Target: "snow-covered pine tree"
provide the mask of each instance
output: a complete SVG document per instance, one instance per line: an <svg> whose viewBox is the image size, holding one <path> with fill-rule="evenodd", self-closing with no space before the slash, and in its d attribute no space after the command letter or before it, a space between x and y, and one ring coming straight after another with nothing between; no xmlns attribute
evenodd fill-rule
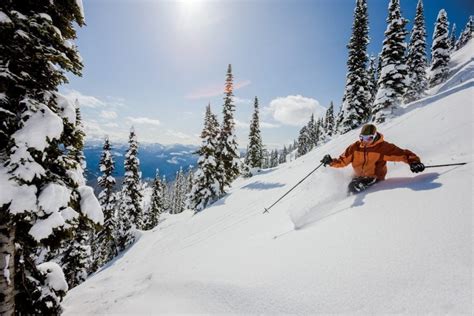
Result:
<svg viewBox="0 0 474 316"><path fill-rule="evenodd" d="M367 46L369 42L369 36L367 4L366 0L356 0L356 6L354 12L354 18L352 28L352 35L348 45L349 55L347 63L348 69L342 107L344 111L344 116L342 119L339 127L342 134L347 132L359 126L368 119L370 112L370 91L369 82L367 74Z"/></svg>
<svg viewBox="0 0 474 316"><path fill-rule="evenodd" d="M148 211L147 210L146 216L143 227L144 230L148 230L152 229L158 225L159 221L160 214L164 212L163 205L163 185L157 168L154 182L153 180L153 185L151 199Z"/></svg>
<svg viewBox="0 0 474 316"><path fill-rule="evenodd" d="M423 5L422 0L419 0L417 5L415 18L407 54L407 63L408 75L407 88L404 97L404 102L407 103L420 99L424 94L427 87L427 79L426 72L427 68L426 45L426 30L425 26Z"/></svg>
<svg viewBox="0 0 474 316"><path fill-rule="evenodd" d="M279 157L278 152L276 149L271 152L271 156L270 159L271 163L270 163L272 168L277 167L279 163Z"/></svg>
<svg viewBox="0 0 474 316"><path fill-rule="evenodd" d="M325 127L323 118L321 116L316 122L315 127L316 141L316 145L319 145L327 141L327 136L325 133Z"/></svg>
<svg viewBox="0 0 474 316"><path fill-rule="evenodd" d="M344 118L344 112L342 106L342 104L339 108L339 110L335 120L335 133L340 134L341 134L341 130L342 122Z"/></svg>
<svg viewBox="0 0 474 316"><path fill-rule="evenodd" d="M465 45L472 37L474 30L474 16L470 16L470 17L464 29L461 33L457 42L456 43L456 49L459 49Z"/></svg>
<svg viewBox="0 0 474 316"><path fill-rule="evenodd" d="M103 223L103 214L91 188L77 183L82 177L80 165L70 159L68 147L76 124L76 112L73 102L61 102L61 97L57 92L57 86L67 82L66 71L79 75L82 67L77 49L73 42L76 36L74 23L82 27L84 21L80 7L73 1L59 0L55 1L29 1L26 6L24 1L3 1L0 7L1 18L0 27L0 121L0 185L2 189L0 196L0 258L4 265L0 286L0 313L6 315L19 314L59 314L61 297L68 289L62 268L56 262L44 262L42 258L51 257L67 238L73 237L81 216L87 217L96 223Z"/></svg>
<svg viewBox="0 0 474 316"><path fill-rule="evenodd" d="M204 121L204 126L200 136L202 141L201 146L197 152L199 156L197 170L194 175L193 184L189 198L189 207L196 212L200 212L207 206L216 200L220 195L220 187L218 179L217 170L216 151L218 143L217 139L219 135L219 128L216 117L212 112L210 104L206 107L206 111Z"/></svg>
<svg viewBox="0 0 474 316"><path fill-rule="evenodd" d="M263 153L263 162L262 169L265 169L270 168L270 154L268 150L264 146Z"/></svg>
<svg viewBox="0 0 474 316"><path fill-rule="evenodd" d="M255 97L254 104L254 111L250 125L249 138L249 142L247 154L246 161L250 168L261 168L262 164L263 158L262 152L263 146L260 129L259 114L259 106L258 99L259 98Z"/></svg>
<svg viewBox="0 0 474 316"><path fill-rule="evenodd" d="M316 124L314 118L314 114L311 114L310 119L307 124L306 128L306 132L308 133L307 137L308 139L307 150L308 152L312 150L313 148L317 146L318 141Z"/></svg>
<svg viewBox="0 0 474 316"><path fill-rule="evenodd" d="M307 126L304 126L300 131L298 139L297 152L297 157L300 157L304 155L309 152L309 144L311 140L310 140L308 136L309 134Z"/></svg>
<svg viewBox="0 0 474 316"><path fill-rule="evenodd" d="M445 81L448 77L449 73L449 69L448 65L450 58L449 24L446 11L443 9L441 9L438 14L433 35L433 41L431 49L431 60L430 77L429 84L431 88Z"/></svg>
<svg viewBox="0 0 474 316"><path fill-rule="evenodd" d="M187 194L190 192L193 185L194 174L195 170L194 170L192 165L189 165L186 173L185 180L185 193Z"/></svg>
<svg viewBox="0 0 474 316"><path fill-rule="evenodd" d="M67 282L70 289L80 284L85 281L93 264L92 259L93 261L91 250L91 231L86 221L80 221L76 232L73 239L65 249L63 253L60 253L58 258L60 261Z"/></svg>
<svg viewBox="0 0 474 316"><path fill-rule="evenodd" d="M219 138L219 143L217 152L219 173L223 173L219 180L221 194L225 193L226 187L230 186L231 182L239 175L240 164L239 153L235 133L235 126L234 115L235 107L233 99L233 78L231 65L229 63L228 67L226 77L224 102L223 109L223 121L221 127Z"/></svg>
<svg viewBox="0 0 474 316"><path fill-rule="evenodd" d="M370 94L370 96L368 100L369 114L372 110L372 106L374 102L377 91L377 62L376 57L372 55L369 59L369 64L367 70L368 85L368 89Z"/></svg>
<svg viewBox="0 0 474 316"><path fill-rule="evenodd" d="M102 175L97 178L98 186L102 189L98 196L98 197L104 213L104 224L102 230L98 231L94 239L93 248L94 259L92 271L95 271L113 258L118 254L118 245L116 239L118 221L117 216L117 208L118 204L114 190L116 181L113 175L115 167L115 163L113 159L112 149L108 138L105 138L103 149L100 159L99 168Z"/></svg>
<svg viewBox="0 0 474 316"><path fill-rule="evenodd" d="M173 194L171 214L178 214L184 211L186 204L186 196L185 181L185 177L181 166L179 170L176 174L175 183L174 181L173 188Z"/></svg>
<svg viewBox="0 0 474 316"><path fill-rule="evenodd" d="M143 211L141 206L142 194L140 190L141 186L141 179L140 162L138 156L138 143L136 134L134 129L132 127L129 137L129 147L125 155L124 168L125 171L123 183L123 194L122 198L127 205L126 207L126 211L129 215L132 223L135 227L140 228L142 224L142 215Z"/></svg>
<svg viewBox="0 0 474 316"><path fill-rule="evenodd" d="M163 191L163 212L170 212L170 204L171 206L170 199L170 191L168 183L164 174L161 181L162 185Z"/></svg>
<svg viewBox="0 0 474 316"><path fill-rule="evenodd" d="M325 116L325 133L328 137L332 137L335 131L335 126L334 109L334 105L332 101L331 100L330 105L327 110Z"/></svg>
<svg viewBox="0 0 474 316"><path fill-rule="evenodd" d="M379 84L379 80L382 69L382 57L381 59L382 53L380 52L377 57L377 61L376 66L377 64L376 70L377 86L377 90L378 92Z"/></svg>
<svg viewBox="0 0 474 316"><path fill-rule="evenodd" d="M285 163L287 162L286 158L288 154L289 154L288 149L285 144L285 147L284 145L283 149L279 156L279 164Z"/></svg>
<svg viewBox="0 0 474 316"><path fill-rule="evenodd" d="M456 23L453 23L453 24L450 36L450 47L451 51L455 51L456 49Z"/></svg>
<svg viewBox="0 0 474 316"><path fill-rule="evenodd" d="M405 61L405 55L406 47L405 38L407 33L405 27L407 20L401 16L400 5L399 0L390 0L389 7L389 12L387 20L388 25L385 34L380 62L382 63L378 81L378 89L375 100L372 113L372 120L378 123L382 123L389 117L393 116L395 110L399 107L406 88L407 67Z"/></svg>
<svg viewBox="0 0 474 316"><path fill-rule="evenodd" d="M178 185L178 181L179 173L178 170L175 174L175 180L171 183L170 184L169 198L170 204L170 209L169 213L172 214L177 214L176 209L176 202L179 197L177 195L179 194Z"/></svg>
<svg viewBox="0 0 474 316"><path fill-rule="evenodd" d="M129 137L129 147L125 155L124 167L125 171L120 198L120 203L118 212L119 226L119 236L118 241L120 250L124 250L135 240L132 232L135 228L141 228L143 212L141 204L142 197L141 186L141 177L140 166L138 156L138 141L134 130L132 127Z"/></svg>
<svg viewBox="0 0 474 316"><path fill-rule="evenodd" d="M60 263L63 269L69 288L73 288L84 281L91 270L92 261L91 246L91 237L95 229L93 224L86 216L79 216L77 229L72 233L73 237L72 241L65 241L56 258ZM76 99L75 108L75 113L76 117L75 124L66 124L66 132L70 127L71 131L63 133L64 138L62 142L68 152L64 159L64 163L69 169L67 174L71 182L74 183L75 189L72 194L72 204L80 205L80 195L77 190L80 186L84 186L86 182L83 173L86 167L85 158L83 152L85 134L78 101ZM67 108L67 101L63 97L57 98L58 107L61 109Z"/></svg>

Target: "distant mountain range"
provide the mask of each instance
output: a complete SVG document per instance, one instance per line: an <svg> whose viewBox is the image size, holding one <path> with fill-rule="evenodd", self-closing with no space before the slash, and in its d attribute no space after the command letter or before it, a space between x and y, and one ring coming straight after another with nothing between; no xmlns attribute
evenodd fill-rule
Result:
<svg viewBox="0 0 474 316"><path fill-rule="evenodd" d="M193 153L199 148L193 145L184 145L178 144L170 145L152 144L144 143L139 145L138 154L143 180L150 180L154 178L156 169L159 169L160 175L165 176L168 181L173 181L176 173L181 166L185 171L190 166L196 167L198 156ZM89 141L85 143L84 152L87 164L86 175L89 185L95 186L97 178L100 174L99 168L99 164L103 143L96 141ZM114 175L119 183L124 173L124 156L128 147L128 143L112 143L112 151L115 163L115 173Z"/></svg>

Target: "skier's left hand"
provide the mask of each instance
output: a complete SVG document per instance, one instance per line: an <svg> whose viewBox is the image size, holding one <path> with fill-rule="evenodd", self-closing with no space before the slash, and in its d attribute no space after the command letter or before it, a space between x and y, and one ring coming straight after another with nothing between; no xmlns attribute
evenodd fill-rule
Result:
<svg viewBox="0 0 474 316"><path fill-rule="evenodd" d="M410 170L414 173L418 173L424 171L425 167L423 163L419 162L417 163L411 163L410 166Z"/></svg>
<svg viewBox="0 0 474 316"><path fill-rule="evenodd" d="M324 165L325 168L328 164L329 166L333 160L331 156L328 154L326 154L320 162Z"/></svg>

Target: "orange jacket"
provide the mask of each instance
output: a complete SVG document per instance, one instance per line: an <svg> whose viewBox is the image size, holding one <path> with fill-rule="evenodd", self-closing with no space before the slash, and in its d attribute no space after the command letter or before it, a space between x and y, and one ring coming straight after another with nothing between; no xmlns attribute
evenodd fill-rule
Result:
<svg viewBox="0 0 474 316"><path fill-rule="evenodd" d="M351 163L356 176L360 176L373 177L379 180L384 180L387 172L386 161L401 161L409 164L411 163L420 162L420 158L415 154L408 150L400 148L393 144L384 141L383 135L379 133L378 134L375 141L365 146L362 142L358 141L348 147L342 155L338 158L333 160L330 165L331 167L340 168L344 167Z"/></svg>

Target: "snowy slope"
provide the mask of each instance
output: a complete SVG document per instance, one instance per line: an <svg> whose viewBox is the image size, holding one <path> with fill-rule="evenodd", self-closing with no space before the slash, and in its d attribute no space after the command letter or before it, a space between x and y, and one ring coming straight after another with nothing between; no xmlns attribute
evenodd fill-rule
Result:
<svg viewBox="0 0 474 316"><path fill-rule="evenodd" d="M321 168L266 215L262 211L313 169L324 154L338 155L357 138L358 131L343 135L295 161L245 180L238 180L227 197L196 216L186 213L169 217L153 231L143 233L139 241L121 257L69 293L65 301L66 314L219 313L260 314L292 313L301 314L328 313L472 313L472 265L473 160L474 41L457 53L452 60L453 77L447 83L430 91L431 96L407 106L403 115L379 127L386 140L410 149L419 155L426 165L466 161L471 163L460 167L429 169L417 175L411 173L407 165L390 163L386 181L357 196L345 197L345 187L350 177L350 167L342 169Z"/></svg>

